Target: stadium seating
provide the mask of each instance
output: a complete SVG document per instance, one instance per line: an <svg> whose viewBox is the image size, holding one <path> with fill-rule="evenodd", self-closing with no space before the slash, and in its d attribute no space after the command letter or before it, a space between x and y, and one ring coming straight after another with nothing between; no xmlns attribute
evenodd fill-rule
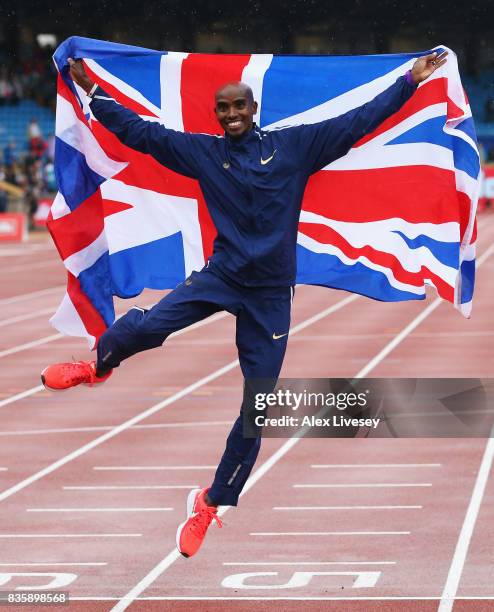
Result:
<svg viewBox="0 0 494 612"><path fill-rule="evenodd" d="M2 151L8 142L12 139L16 142L18 153L23 153L27 147L27 127L32 118L36 118L40 127L44 139L55 132L55 118L53 112L49 109L40 105L33 100L23 100L17 105L0 106L0 151Z"/></svg>
<svg viewBox="0 0 494 612"><path fill-rule="evenodd" d="M494 89L492 85L494 82L494 70L491 69L483 72L480 77L463 76L462 80L467 93L475 122L478 136L483 136L494 135L494 122L486 123L486 113L485 109L488 98L494 96Z"/></svg>

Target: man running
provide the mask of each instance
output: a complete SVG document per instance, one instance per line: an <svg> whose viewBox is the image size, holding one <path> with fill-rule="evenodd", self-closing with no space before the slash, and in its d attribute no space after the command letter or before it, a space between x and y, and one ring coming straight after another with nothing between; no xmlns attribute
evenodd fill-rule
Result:
<svg viewBox="0 0 494 612"><path fill-rule="evenodd" d="M215 93L215 114L225 133L222 137L173 131L158 123L146 121L119 104L88 78L81 61L69 60L71 78L89 95L91 110L98 121L129 147L148 154L173 171L198 180L217 232L212 256L202 270L196 271L148 311L134 306L99 338L96 361L54 364L44 369L40 378L47 389L60 390L84 383L92 385L102 384L123 360L138 352L160 346L170 334L222 310L226 310L236 316L236 340L243 379L278 379L289 334L291 304L296 273L296 238L303 195L309 176L347 153L358 140L375 129L411 97L419 84L445 63L447 52L429 54L418 59L407 73L371 101L338 117L317 123L264 132L252 121L258 107L249 86L239 82L227 83ZM212 519L222 526L217 514L217 505L237 505L240 493L255 463L260 447L260 438L245 439L242 434L242 409L227 439L226 447L210 487L191 491L187 501L187 519L177 529L177 548L187 558L198 552Z"/></svg>

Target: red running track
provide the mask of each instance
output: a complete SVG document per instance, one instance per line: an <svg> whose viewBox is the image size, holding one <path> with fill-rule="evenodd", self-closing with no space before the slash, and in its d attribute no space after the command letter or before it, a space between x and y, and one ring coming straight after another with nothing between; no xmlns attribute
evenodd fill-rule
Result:
<svg viewBox="0 0 494 612"><path fill-rule="evenodd" d="M169 339L166 347L133 357L100 389L79 388L53 396L39 387L39 371L47 362L88 356L82 340L60 337L46 322L63 294L64 272L44 238L1 248L0 391L0 469L2 516L0 531L0 590L43 585L55 578L71 593L70 610L270 610L281 607L287 610L493 610L494 485L490 473L494 449L482 439L440 439L264 440L257 466L238 508L225 512L223 529L212 528L201 553L187 561L175 552L175 527L182 521L188 489L209 482L222 452L226 435L240 405L241 379L236 360L233 317L223 315ZM291 337L282 375L289 377L347 377L362 373L383 377L493 377L493 322L494 215L485 213L480 222L478 279L472 319L466 321L446 303L435 306L432 294L426 302L386 304L317 287L299 287L295 298ZM149 291L135 302L151 304L158 296Z"/></svg>

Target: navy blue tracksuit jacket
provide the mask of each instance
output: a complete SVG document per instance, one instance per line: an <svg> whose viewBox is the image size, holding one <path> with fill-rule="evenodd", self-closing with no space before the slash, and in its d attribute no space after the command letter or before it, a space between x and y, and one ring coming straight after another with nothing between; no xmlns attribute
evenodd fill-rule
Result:
<svg viewBox="0 0 494 612"><path fill-rule="evenodd" d="M280 372L286 348L296 270L295 254L298 223L304 189L310 175L347 153L353 144L398 110L416 89L402 76L390 87L368 103L336 118L317 123L265 132L256 127L239 139L173 131L159 124L145 121L113 100L100 88L96 89L91 105L95 117L129 147L151 155L160 163L181 174L198 179L218 233L208 266L193 274L148 311L134 307L107 330L98 343L98 370L117 367L121 361L140 351L160 346L169 335L220 310L227 310L236 316L236 340L241 368L245 379L276 379ZM260 438L244 438L242 413L249 402L246 391L241 411L228 437L225 450L208 493L213 502L223 505L236 505L241 491L255 463L260 447Z"/></svg>

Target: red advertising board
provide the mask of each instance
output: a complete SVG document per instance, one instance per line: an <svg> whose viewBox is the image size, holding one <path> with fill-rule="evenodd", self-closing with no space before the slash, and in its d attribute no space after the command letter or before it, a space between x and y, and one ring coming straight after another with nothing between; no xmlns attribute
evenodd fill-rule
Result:
<svg viewBox="0 0 494 612"><path fill-rule="evenodd" d="M47 219L51 206L53 202L53 198L43 198L39 200L37 209L33 217L33 222L36 227L45 227Z"/></svg>
<svg viewBox="0 0 494 612"><path fill-rule="evenodd" d="M20 242L27 239L27 231L26 216L22 213L0 213L0 242Z"/></svg>
<svg viewBox="0 0 494 612"><path fill-rule="evenodd" d="M485 208L490 201L491 207L494 200L494 164L485 164L482 169L482 174L478 207L478 211L480 212L485 209Z"/></svg>

